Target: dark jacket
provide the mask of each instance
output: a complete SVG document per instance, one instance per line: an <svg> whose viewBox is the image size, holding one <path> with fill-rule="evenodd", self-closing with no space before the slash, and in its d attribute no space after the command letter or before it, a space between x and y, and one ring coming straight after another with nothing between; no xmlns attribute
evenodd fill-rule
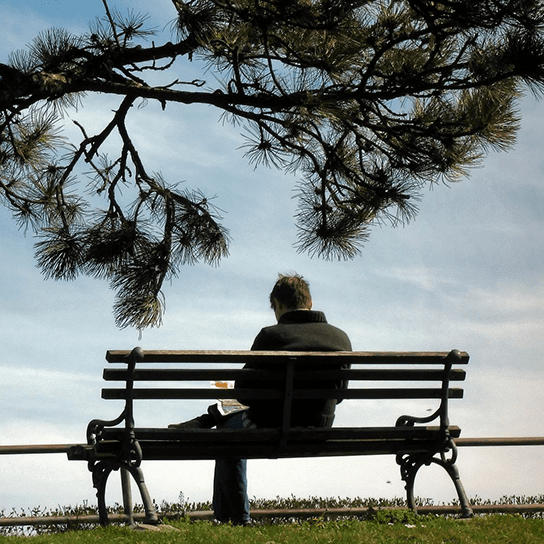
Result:
<svg viewBox="0 0 544 544"><path fill-rule="evenodd" d="M263 328L255 339L251 349L257 351L351 351L351 344L347 335L341 330L327 323L325 316L322 312L301 310L297 310L282 314L278 324ZM301 426L328 427L332 426L337 400L295 400L292 407L291 426ZM283 403L279 401L253 399L242 401L250 407L249 416L259 427L281 427ZM301 383L294 382L294 389L329 388L346 388L348 383L318 381ZM246 382L236 382L236 388L270 388L281 387L281 382ZM320 370L346 368L350 365L332 364L318 367ZM296 368L300 370L314 370L314 366L299 364ZM244 367L266 369L266 364L248 364ZM276 364L271 369L278 369Z"/></svg>

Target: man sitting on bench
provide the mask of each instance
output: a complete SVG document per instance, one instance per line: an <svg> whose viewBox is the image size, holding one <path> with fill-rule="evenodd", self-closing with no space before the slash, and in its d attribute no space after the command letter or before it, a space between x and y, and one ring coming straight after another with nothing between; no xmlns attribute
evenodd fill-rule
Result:
<svg viewBox="0 0 544 544"><path fill-rule="evenodd" d="M327 323L325 316L322 312L312 310L312 301L308 283L299 275L286 276L281 274L270 295L271 306L275 313L277 324L262 329L255 339L251 349L257 351L351 351L351 343L345 332ZM250 514L247 490L247 459L218 459L215 466L213 504L215 519L220 522L231 522L238 525L250 525ZM170 426L180 428L210 428L216 426L237 429L263 427L274 428L281 427L282 400L275 401L255 399L243 401L248 408L223 418L219 417L215 405L205 414L187 422ZM292 405L291 426L329 428L333 423L337 399L326 400L295 400ZM348 383L327 383L317 382L294 383L294 389L328 388L346 388ZM275 383L251 382L247 381L235 383L235 388L275 388ZM266 364L247 364L244 368L266 368ZM342 368L342 364L341 365L320 366L320 370ZM300 365L296 369L313 370Z"/></svg>

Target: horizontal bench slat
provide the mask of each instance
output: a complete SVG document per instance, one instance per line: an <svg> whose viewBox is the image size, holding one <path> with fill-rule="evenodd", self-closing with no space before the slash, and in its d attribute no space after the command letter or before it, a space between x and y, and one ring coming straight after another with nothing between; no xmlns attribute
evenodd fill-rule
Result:
<svg viewBox="0 0 544 544"><path fill-rule="evenodd" d="M374 440L406 438L412 438L417 439L428 438L430 434L439 435L441 431L439 426L399 427L335 427L326 429L320 428L293 428L283 435L286 440L291 442L314 440L320 441L331 440ZM195 443L200 441L207 442L220 440L237 441L245 441L249 440L262 441L274 441L282 437L282 431L278 429L263 428L255 429L181 429L159 428L134 428L134 435L139 440L158 440ZM104 429L104 440L121 439L124 430L118 428ZM459 438L461 430L458 426L450 426L449 431L452 438Z"/></svg>
<svg viewBox="0 0 544 544"><path fill-rule="evenodd" d="M214 460L222 458L270 459L287 458L377 455L381 455L405 453L425 453L436 448L438 439L429 438L418 440L393 439L389 440L365 440L332 441L321 443L311 443L293 444L280 448L274 443L234 443L197 443L187 448L183 449L172 442L155 442L143 440L139 442L142 453L144 459L152 461L199 460ZM111 451L97 452L81 446L76 450L67 452L70 460L110 459L114 461L118 456L118 450L113 443Z"/></svg>
<svg viewBox="0 0 544 544"><path fill-rule="evenodd" d="M125 389L109 388L102 391L102 398L107 400L126 399L130 397L139 400L226 399L237 399L241 401L245 399L255 399L256 391L245 391L241 389L195 388L176 389L172 388L134 389L130 393ZM441 398L442 389L428 388L400 388L396 389L378 388L358 389L334 390L329 389L293 390L293 399L432 399ZM258 389L258 399L279 399L284 398L281 391L270 389ZM463 398L463 390L458 388L449 388L448 393L448 398Z"/></svg>
<svg viewBox="0 0 544 544"><path fill-rule="evenodd" d="M136 381L233 381L239 378L254 380L281 380L285 375L281 372L271 372L266 370L234 369L135 369L133 379ZM348 380L355 381L359 380L374 381L441 381L444 376L444 370L436 369L363 369L312 371L297 371L295 366L295 380ZM126 381L129 375L127 369L116 369L106 368L103 375L105 381ZM462 369L451 369L449 376L450 381L461 381L465 380L466 372Z"/></svg>
<svg viewBox="0 0 544 544"><path fill-rule="evenodd" d="M142 441L140 444L144 458L151 460L214 460L221 458L269 459L315 457L379 455L397 454L401 452L424 453L436 447L436 440L430 439L407 441L403 439L396 440L340 441L334 441L313 444L309 443L287 445L281 448L272 447L268 444L253 443L250 445L220 442L216 444L195 444L192 448L182 451L177 447L170 446L166 443L158 443Z"/></svg>
<svg viewBox="0 0 544 544"><path fill-rule="evenodd" d="M243 455L247 459L270 459L343 456L378 455L394 455L400 452L424 453L435 447L435 442L431 440L414 441L408 447L405 440L394 441L355 442L351 441L347 444L340 442L323 445L295 445L281 449L272 449L266 445L255 445L250 452L244 452L235 446L224 443L216 447L211 452L209 446L203 445L184 455L180 455L177 450L170 452L168 447L165 448L158 444L141 444L143 454L147 458L159 461L178 460L215 460L219 458L237 458Z"/></svg>
<svg viewBox="0 0 544 544"><path fill-rule="evenodd" d="M147 460L175 460L216 459L221 457L272 458L318 456L353 455L394 454L401 452L424 452L436 446L436 442L443 440L443 433L438 426L414 427L337 428L329 429L296 428L290 430L284 437L279 429L234 430L230 429L209 430L185 430L146 428L135 428L134 434L142 450L143 458ZM96 446L77 446L68 451L68 457L73 460L84 460L90 455L96 455L97 459L115 456L121 447L123 433L121 429L105 429L102 442ZM452 425L449 429L452 438L460 437L460 428Z"/></svg>
<svg viewBox="0 0 544 544"><path fill-rule="evenodd" d="M293 429L283 438L279 429L233 430L191 430L182 432L165 429L135 429L135 435L141 447L144 460L172 460L215 459L223 457L272 458L317 456L354 455L393 454L401 452L425 452L436 446L436 442L443 440L443 434L439 427L406 428L398 427L379 428ZM107 432L105 441L97 450L98 457L111 455L119 449L119 441L113 438L122 434ZM450 431L454 438L459 436L461 430L457 427L451 427Z"/></svg>
<svg viewBox="0 0 544 544"><path fill-rule="evenodd" d="M282 363L286 358L296 358L300 360L308 359L313 363L318 363L320 359L327 359L331 358L339 360L346 359L353 363L400 364L436 364L443 363L443 359L448 356L450 352L369 352L365 351L343 352L285 352L217 350L206 351L202 350L146 350L144 359L145 363L190 362L228 363L236 362L245 363L257 358L266 360L266 364ZM106 355L107 361L111 363L123 363L130 354L130 350L109 350ZM456 364L467 364L470 356L465 352L459 350L458 356L455 360Z"/></svg>

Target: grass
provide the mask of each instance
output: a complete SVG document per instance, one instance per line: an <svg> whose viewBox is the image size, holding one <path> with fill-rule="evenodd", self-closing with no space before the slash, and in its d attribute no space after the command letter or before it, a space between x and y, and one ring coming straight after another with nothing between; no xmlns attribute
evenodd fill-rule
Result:
<svg viewBox="0 0 544 544"><path fill-rule="evenodd" d="M320 517L305 520L288 517L257 521L253 527L234 527L230 525L215 525L209 521L191 521L184 515L190 511L210 509L210 504L187 504L181 495L179 503L157 505L158 514L168 513L180 519L166 521L159 529L137 530L122 526L99 527L94 525L80 526L75 531L66 526L43 525L30 531L17 527L0 529L0 544L18 543L43 544L94 544L98 542L110 543L167 544L172 543L197 544L310 544L314 543L333 544L411 544L504 543L521 544L544 543L544 520L541 514L512 515L495 514L479 515L467 520L433 514L418 515L404 507L404 500L320 498L301 499L294 497L253 501L252 509L288 509L372 506L381 508L369 510L363 518L327 519ZM73 508L62 508L47 512L32 509L26 516L82 515L95 513L96 508L85 506ZM534 497L502 497L499 504L519 504L544 503L544 496ZM471 504L498 504L475 497ZM20 517L25 512L12 512L12 517ZM117 514L122 508L117 506L110 510ZM419 504L430 504L423 499Z"/></svg>
<svg viewBox="0 0 544 544"><path fill-rule="evenodd" d="M173 522L159 531L140 531L125 527L112 527L28 537L14 536L0 536L0 543L19 543L30 538L33 544L94 544L98 542L131 544L165 544L182 542L188 544L310 544L314 543L339 544L382 544L410 543L417 544L494 543L530 544L544 542L544 519L525 519L518 515L490 515L463 520L432 516L424 516L407 523L398 520L398 510L391 519L384 511L376 519L363 521L357 520L326 521L318 519L297 523L278 525L270 524L252 527L235 527L228 525L216 526L207 521L191 522L184 520Z"/></svg>

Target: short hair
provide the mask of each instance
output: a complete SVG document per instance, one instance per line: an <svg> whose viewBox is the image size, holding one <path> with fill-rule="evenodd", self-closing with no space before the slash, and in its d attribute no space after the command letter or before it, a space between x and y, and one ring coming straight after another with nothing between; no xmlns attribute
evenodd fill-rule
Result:
<svg viewBox="0 0 544 544"><path fill-rule="evenodd" d="M301 275L280 275L270 294L270 300L271 306L274 310L274 299L276 299L286 307L290 309L309 309L312 305L312 300L310 292L309 284Z"/></svg>

